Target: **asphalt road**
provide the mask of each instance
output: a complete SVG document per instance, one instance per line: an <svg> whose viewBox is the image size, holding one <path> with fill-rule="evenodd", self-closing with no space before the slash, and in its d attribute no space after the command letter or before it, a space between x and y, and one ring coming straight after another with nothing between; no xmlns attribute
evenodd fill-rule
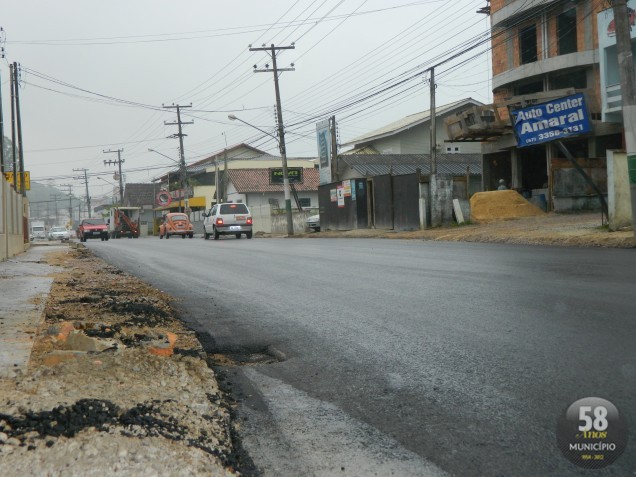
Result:
<svg viewBox="0 0 636 477"><path fill-rule="evenodd" d="M206 345L220 352L258 352L269 346L286 356L282 362L229 369L227 376L240 400L241 438L255 465L266 475L576 475L585 473L562 457L555 440L557 418L574 400L594 395L612 401L627 420L630 437L626 451L618 461L594 475L636 475L636 253L632 250L567 248L367 239L222 239L218 241L144 238L86 242L101 257L183 300L180 306L191 325L212 337Z"/></svg>

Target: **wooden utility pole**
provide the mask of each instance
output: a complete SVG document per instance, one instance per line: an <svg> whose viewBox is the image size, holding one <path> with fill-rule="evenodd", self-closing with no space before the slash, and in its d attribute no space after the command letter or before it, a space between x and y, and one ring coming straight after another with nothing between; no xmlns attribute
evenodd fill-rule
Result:
<svg viewBox="0 0 636 477"><path fill-rule="evenodd" d="M18 65L15 61L13 64L14 74L15 102L18 146L19 163L20 185L20 193L26 198L26 184L22 138L21 117L20 101L19 96ZM14 169L14 177L16 175Z"/></svg>
<svg viewBox="0 0 636 477"><path fill-rule="evenodd" d="M73 169L73 171L82 172L84 173L84 182L86 189L86 197L88 213L88 217L91 217L91 207L89 191L88 186L88 180L87 173L88 169L84 168L81 168L77 169ZM79 219L79 214L78 217Z"/></svg>
<svg viewBox="0 0 636 477"><path fill-rule="evenodd" d="M11 101L11 130L12 138L11 136L12 144L12 161L13 183L14 189L17 193L18 188L17 187L18 174L16 160L17 155L16 146L16 130L15 107L15 89L14 85L16 81L16 74L13 66L11 63L10 68L10 79Z"/></svg>
<svg viewBox="0 0 636 477"><path fill-rule="evenodd" d="M123 151L123 149L119 149L114 151L113 150L103 151L103 153L118 153L118 158L116 161L112 160L104 160L104 165L112 165L117 164L119 172L119 181L120 191L119 189L120 197L120 204L122 207L124 202L123 197L124 195L122 169L121 164L126 161L121 159L121 154Z"/></svg>
<svg viewBox="0 0 636 477"><path fill-rule="evenodd" d="M4 130L4 125L3 112L1 88L0 86L0 174L4 174L6 172L5 165L5 151ZM2 84L0 77L0 85ZM2 56L0 53L0 59Z"/></svg>
<svg viewBox="0 0 636 477"><path fill-rule="evenodd" d="M193 106L191 105L173 105L167 106L163 106L164 108L177 110L177 122L168 123L164 121L164 125L178 125L178 133L169 137L178 137L179 140L180 152L181 186L183 197L184 208L187 214L189 206L189 183L187 175L187 167L186 169L184 150L183 137L187 135L182 132L182 125L187 124L193 124L193 121L185 122L181 121L180 112L182 108L188 108ZM179 203L179 212L181 212L181 200Z"/></svg>
<svg viewBox="0 0 636 477"><path fill-rule="evenodd" d="M632 226L634 235L636 238L636 86L628 10L626 0L613 0L613 8L617 48L617 55L621 85L622 108L625 142L627 152L628 170L631 196L632 218Z"/></svg>
<svg viewBox="0 0 636 477"><path fill-rule="evenodd" d="M267 51L271 55L273 68L269 69L268 65L263 69L254 68L254 72L274 72L274 77L278 127L279 148L282 159L284 193L285 197L285 206L287 221L287 232L288 236L294 235L293 226L293 220L291 204L291 191L289 182L284 131L284 127L279 86L279 72L286 71L294 71L293 64L291 68L277 68L276 55L278 51L294 49L295 45L280 47L276 47L273 43L268 47L254 48L250 47L248 51Z"/></svg>
<svg viewBox="0 0 636 477"><path fill-rule="evenodd" d="M431 174L432 177L437 174L437 169L436 126L436 89L434 67L429 69L430 73L430 138Z"/></svg>

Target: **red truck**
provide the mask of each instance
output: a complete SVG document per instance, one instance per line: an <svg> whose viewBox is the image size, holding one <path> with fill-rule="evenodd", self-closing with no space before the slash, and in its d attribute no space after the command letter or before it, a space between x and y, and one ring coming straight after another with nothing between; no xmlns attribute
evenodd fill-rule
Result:
<svg viewBox="0 0 636 477"><path fill-rule="evenodd" d="M99 238L104 241L109 239L108 230L108 226L106 222L103 218L87 218L82 220L78 228L77 234L81 242L86 242L90 238Z"/></svg>

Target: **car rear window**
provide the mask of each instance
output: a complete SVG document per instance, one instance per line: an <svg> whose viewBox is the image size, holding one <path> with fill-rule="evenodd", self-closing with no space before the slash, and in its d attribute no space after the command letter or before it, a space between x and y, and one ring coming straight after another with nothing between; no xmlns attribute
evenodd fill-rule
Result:
<svg viewBox="0 0 636 477"><path fill-rule="evenodd" d="M105 223L106 222L102 219L85 219L83 222L83 224L88 225L104 225Z"/></svg>
<svg viewBox="0 0 636 477"><path fill-rule="evenodd" d="M183 214L181 215L173 215L171 216L172 220L181 220L185 221L188 220L187 216Z"/></svg>
<svg viewBox="0 0 636 477"><path fill-rule="evenodd" d="M220 207L220 215L229 214L247 214L249 213L248 209L245 204L239 203L234 204L222 204Z"/></svg>
<svg viewBox="0 0 636 477"><path fill-rule="evenodd" d="M66 229L62 227L54 227L50 230L53 232L62 232L66 231Z"/></svg>

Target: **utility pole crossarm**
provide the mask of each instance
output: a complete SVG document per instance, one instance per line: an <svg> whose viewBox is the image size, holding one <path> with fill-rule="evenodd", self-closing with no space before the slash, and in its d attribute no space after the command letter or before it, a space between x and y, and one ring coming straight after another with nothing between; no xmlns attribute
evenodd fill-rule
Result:
<svg viewBox="0 0 636 477"><path fill-rule="evenodd" d="M123 151L123 149L118 149L114 151L113 150L103 151L103 153L117 153L118 157L117 161L109 160L104 160L104 165L111 165L118 164L119 173L120 201L120 205L123 205L123 196L124 192L123 187L123 181L121 165L126 160L121 159L121 154Z"/></svg>
<svg viewBox="0 0 636 477"><path fill-rule="evenodd" d="M192 104L188 105L173 105L175 104L167 106L163 105L164 108L169 109L176 109L177 113L177 121L170 123L164 121L165 125L178 125L178 133L170 137L179 137L180 155L181 185L183 195L184 205L186 212L189 207L189 182L187 176L187 169L185 159L183 137L187 135L183 133L182 126L195 123L192 121L185 122L181 120L181 108L188 108L192 107ZM179 205L179 210L181 213L181 205Z"/></svg>

